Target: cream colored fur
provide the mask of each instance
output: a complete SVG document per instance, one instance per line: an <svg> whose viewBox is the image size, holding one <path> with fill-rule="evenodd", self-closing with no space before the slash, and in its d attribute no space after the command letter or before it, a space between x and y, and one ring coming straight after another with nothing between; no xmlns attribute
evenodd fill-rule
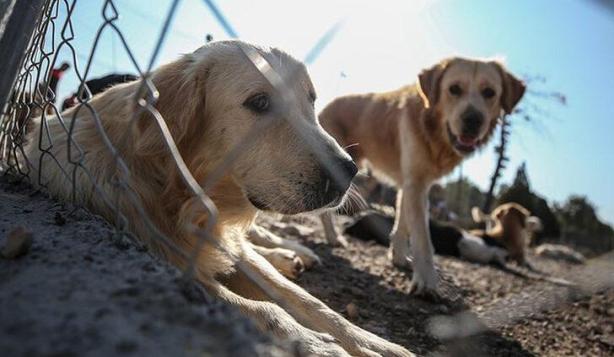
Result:
<svg viewBox="0 0 614 357"><path fill-rule="evenodd" d="M336 197L334 203L324 201L317 182L322 179L321 166L309 149L314 145L320 145L332 159L349 161L349 157L318 124L313 109L313 87L304 65L277 49L260 48L238 41L213 42L154 71L151 79L160 93L155 108L160 112L191 173L218 208L217 224L212 229L214 241L207 241L196 256L196 276L209 292L239 309L262 329L284 338L298 339L305 352L320 356L362 355L409 356L410 352L355 326L314 297L284 277L245 240L245 233L252 223L257 211L253 204L282 213L293 214L339 203L342 197ZM71 200L74 177L76 202L118 224L113 206L117 204L126 219L127 227L155 253L181 268L187 268L188 260L155 238L126 192L133 192L155 227L189 255L195 249L198 240L191 226L204 227L211 219L184 183L151 114L143 112L132 122L140 81L116 86L94 97L87 106L78 106L63 113L63 119L47 116L45 126L53 139L52 146L43 140L43 145L54 157L39 150L40 122L29 136L27 155L33 181L45 185L52 194L63 200ZM283 96L267 81L246 56L245 52L258 53L259 64L267 62L285 83ZM270 96L271 110L265 114L256 114L245 106L246 101L258 92ZM124 176L92 117L95 111L108 138L124 161L130 175ZM227 170L212 183L212 173L226 161L237 145L245 146ZM245 139L255 125L260 128L251 142ZM67 131L71 126L73 131L69 161ZM127 190L116 184L118 180L127 182ZM296 132L297 124L305 135ZM110 198L110 206L102 197Z"/></svg>

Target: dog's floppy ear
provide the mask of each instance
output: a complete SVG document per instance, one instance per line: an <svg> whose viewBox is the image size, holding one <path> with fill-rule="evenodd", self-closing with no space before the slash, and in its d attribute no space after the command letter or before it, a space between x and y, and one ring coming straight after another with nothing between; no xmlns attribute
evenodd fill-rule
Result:
<svg viewBox="0 0 614 357"><path fill-rule="evenodd" d="M426 109L435 106L439 98L439 89L441 81L449 61L445 60L427 69L424 69L418 76L418 91L424 102Z"/></svg>
<svg viewBox="0 0 614 357"><path fill-rule="evenodd" d="M152 80L159 93L155 106L164 119L174 140L178 145L201 121L198 116L205 113L205 85L209 70L209 61L200 54L195 53L185 56L179 60L161 67L153 73ZM166 149L165 148L160 129L151 113L145 111L138 120L138 133L136 139L136 151L142 155L155 155Z"/></svg>
<svg viewBox="0 0 614 357"><path fill-rule="evenodd" d="M506 114L511 114L513 110L523 96L526 90L526 86L523 81L520 80L506 70L503 65L497 62L494 62L501 76L502 80L502 87L503 89L500 100L502 109L504 110Z"/></svg>

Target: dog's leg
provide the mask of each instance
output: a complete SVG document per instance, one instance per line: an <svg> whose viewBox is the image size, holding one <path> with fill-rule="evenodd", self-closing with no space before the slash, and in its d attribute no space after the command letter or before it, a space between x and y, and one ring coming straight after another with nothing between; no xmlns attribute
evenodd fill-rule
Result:
<svg viewBox="0 0 614 357"><path fill-rule="evenodd" d="M341 246L346 247L348 244L346 239L343 235L338 233L334 225L333 217L334 213L329 211L328 211L321 214L320 216L323 226L326 238L328 242L331 246Z"/></svg>
<svg viewBox="0 0 614 357"><path fill-rule="evenodd" d="M413 356L410 352L398 345L389 342L352 324L316 298L278 273L266 260L247 246L244 250L244 259L240 262L242 267L246 268L252 276L260 284L260 288L268 294L302 325L313 330L329 334L336 338L340 345L352 355L363 356Z"/></svg>
<svg viewBox="0 0 614 357"><path fill-rule="evenodd" d="M420 294L426 292L434 292L437 287L438 277L434 264L434 250L430 239L430 235L428 225L428 193L429 183L425 180L410 180L403 185L403 192L401 208L401 219L407 222L410 232L410 243L412 255L412 262L413 274L410 292Z"/></svg>
<svg viewBox="0 0 614 357"><path fill-rule="evenodd" d="M403 198L404 194L402 189L399 189L397 193L395 221L390 237L390 253L394 265L401 268L405 268L410 266L410 262L409 258L410 256L409 233L407 217L403 214Z"/></svg>
<svg viewBox="0 0 614 357"><path fill-rule="evenodd" d="M336 343L333 337L325 333L314 331L305 327L299 323L281 307L271 301L261 301L267 297L258 287L253 287L247 295L254 295L254 299L247 298L232 291L216 281L200 279L208 291L223 301L238 308L243 314L251 319L261 331L273 334L283 339L298 340L300 355L308 355L334 357L339 356L350 356L347 352ZM242 286L244 290L252 283L248 279L240 278L234 280L234 285Z"/></svg>
<svg viewBox="0 0 614 357"><path fill-rule="evenodd" d="M259 254L261 255L268 261L280 272L286 277L293 279L297 279L304 270L304 264L300 257L293 251L282 248L270 248L262 247L252 243L252 248Z"/></svg>
<svg viewBox="0 0 614 357"><path fill-rule="evenodd" d="M299 243L299 242L283 238L278 236L264 228L257 225L253 224L248 233L248 239L253 243L259 246L269 248L282 248L293 251L298 255L304 264L305 268L309 268L316 264L320 264L321 262L319 257L310 249Z"/></svg>

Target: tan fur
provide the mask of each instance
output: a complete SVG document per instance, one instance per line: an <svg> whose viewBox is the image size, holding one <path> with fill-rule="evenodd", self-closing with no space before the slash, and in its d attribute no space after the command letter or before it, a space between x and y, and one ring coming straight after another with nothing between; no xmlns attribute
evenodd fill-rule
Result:
<svg viewBox="0 0 614 357"><path fill-rule="evenodd" d="M473 230L469 232L480 237L486 236L500 240L509 253L510 258L521 264L526 264L526 249L528 245L528 235L533 232L528 232L527 221L532 217L530 212L523 206L514 202L508 202L497 207L487 216L479 211L484 218L477 221L487 221L487 230ZM474 207L473 210L479 209Z"/></svg>
<svg viewBox="0 0 614 357"><path fill-rule="evenodd" d="M349 161L349 157L317 123L310 94L313 89L304 65L279 50L260 48L236 40L212 43L154 71L152 81L160 95L155 107L162 116L193 177L215 204L218 210L217 223L212 229L213 241L207 241L198 253L196 261L196 277L212 294L238 308L261 328L281 337L301 340L305 353L324 356L363 355L409 356L408 351L355 326L283 276L245 241L245 233L258 212L249 200L279 213L297 213L328 205L321 197L329 191L321 192L322 167L310 152L313 145L320 145L330 161ZM161 242L149 228L129 193L133 194L154 226L187 254L192 254L198 241L192 226L204 227L212 220L184 183L151 114L143 112L132 122L135 102L141 83L137 81L116 86L94 97L88 104L69 109L61 117L44 117L54 142L42 144L58 161L38 149L39 126L30 134L27 159L32 170L31 178L38 184L38 176L51 193L64 200L73 199L117 224L114 204L118 205L129 229L155 253L181 268L186 268L188 262L185 257ZM284 82L284 97L267 81L246 56L245 51L257 54L259 61L268 63ZM214 184L208 181L237 145L246 144L246 136L254 126L263 128ZM254 93L267 93L274 109L264 114L257 114L243 105ZM122 171L92 117L94 112L129 172L129 177ZM117 185L117 178L128 183L127 191ZM72 141L68 144L66 127L73 130ZM72 197L73 172L76 190ZM294 130L298 125L305 136ZM66 157L70 145L71 160Z"/></svg>
<svg viewBox="0 0 614 357"><path fill-rule="evenodd" d="M427 193L431 184L448 173L461 162L467 154L466 146L462 147L466 122L464 118L468 110L480 113L484 119L476 132L471 150L481 147L489 140L502 113L509 113L524 94L524 85L509 73L497 62L456 58L446 59L419 74L417 83L389 92L346 96L336 99L325 108L319 116L322 126L359 162L367 161L376 172L393 180L400 189L397 201L397 217L391 239L394 264L405 267L408 263L409 247L408 238L410 231L414 265L413 288L417 291L435 289L437 279L432 260L432 251L427 224ZM333 245L343 239L337 235L328 216L323 216L327 238ZM456 84L462 89L462 95L454 96L449 88ZM495 92L489 99L483 93L486 88Z"/></svg>

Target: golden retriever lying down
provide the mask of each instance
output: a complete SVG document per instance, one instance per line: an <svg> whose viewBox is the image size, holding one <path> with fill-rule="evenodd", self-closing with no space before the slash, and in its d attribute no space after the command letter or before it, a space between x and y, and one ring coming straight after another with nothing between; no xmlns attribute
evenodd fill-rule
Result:
<svg viewBox="0 0 614 357"><path fill-rule="evenodd" d="M261 329L269 331L280 337L298 339L306 352L323 356L362 355L409 356L410 352L352 324L314 297L284 277L245 240L245 233L260 209L292 214L339 205L357 169L350 158L318 124L314 112L315 92L304 65L278 49L259 48L236 40L209 44L153 72L152 80L160 95L155 107L162 115L191 173L215 204L219 212L212 236L198 252L195 269L196 277L210 293L236 307L245 315L251 317ZM204 227L210 219L196 197L189 193L151 115L145 111L131 123L140 81L118 85L94 97L89 104L99 115L102 127L130 170L129 189L135 193L156 228L190 255L198 241L193 226ZM76 184L75 200L112 221L116 215L93 188L92 179L107 197L116 199L127 219L128 228L154 252L181 268L186 268L188 259L152 237L140 214L116 180L121 173L98 131L90 110L83 105L65 111L63 118L47 118L48 130L54 142L49 150L56 158L42 154L38 147L39 127L30 134L27 154L35 181L39 174L50 193L68 201L72 196L72 185L69 181L74 169ZM244 149L214 184L208 184L212 174L237 145L245 145ZM74 124L72 140L80 145L80 151L71 143L71 160L80 161L91 174L69 162L67 152L67 129ZM267 129L258 132L252 142L243 139L251 129L260 126ZM283 92L273 87L263 73L281 80ZM340 171L346 179L333 180L330 166ZM43 133L43 148L47 146Z"/></svg>
<svg viewBox="0 0 614 357"><path fill-rule="evenodd" d="M510 113L524 94L525 85L509 73L497 62L458 58L446 59L419 74L417 83L389 92L351 95L338 98L329 104L319 115L320 124L344 147L348 147L350 155L359 163L368 161L374 170L393 180L400 189L398 193L395 225L391 235L392 260L395 265L405 267L411 264L413 268L412 292L435 292L439 280L433 263L433 249L429 235L427 211L429 187L438 179L447 174L465 158L488 142L502 113ZM335 230L331 215L327 213L322 216L327 239L332 244L343 244L343 238ZM410 262L410 241L413 255Z"/></svg>

